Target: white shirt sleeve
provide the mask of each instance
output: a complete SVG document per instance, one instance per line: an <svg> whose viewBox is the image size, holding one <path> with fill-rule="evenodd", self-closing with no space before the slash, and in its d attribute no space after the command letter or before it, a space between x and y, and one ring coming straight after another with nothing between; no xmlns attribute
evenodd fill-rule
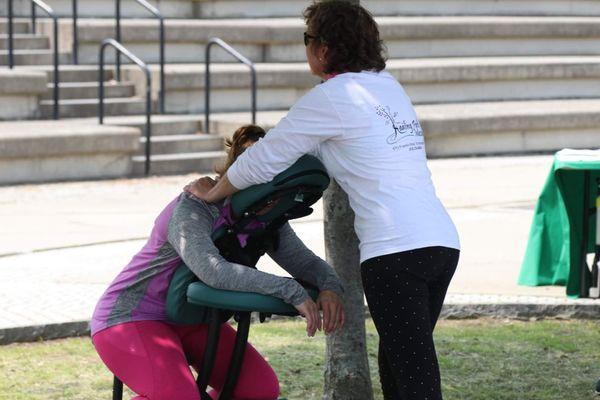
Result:
<svg viewBox="0 0 600 400"><path fill-rule="evenodd" d="M317 86L300 99L289 111L287 115L259 141L244 152L228 170L226 174L232 185L240 190L244 189L250 186L271 181L275 176L289 167L300 157L315 150L319 143L339 136L343 133L342 120L325 92L321 87Z"/></svg>

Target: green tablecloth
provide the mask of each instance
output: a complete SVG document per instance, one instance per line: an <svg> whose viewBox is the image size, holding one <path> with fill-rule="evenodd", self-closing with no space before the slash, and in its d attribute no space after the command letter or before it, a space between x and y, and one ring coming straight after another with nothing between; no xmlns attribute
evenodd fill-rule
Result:
<svg viewBox="0 0 600 400"><path fill-rule="evenodd" d="M566 286L567 296L580 297L581 267L581 247L583 234L584 202L584 174L587 170L590 175L589 206L594 208L596 195L596 181L600 176L600 150L574 150L566 149L556 153L552 167L537 203L528 243L518 282L519 284L530 286L557 285ZM596 227L595 215L589 215L589 234L587 240L588 252L594 252Z"/></svg>

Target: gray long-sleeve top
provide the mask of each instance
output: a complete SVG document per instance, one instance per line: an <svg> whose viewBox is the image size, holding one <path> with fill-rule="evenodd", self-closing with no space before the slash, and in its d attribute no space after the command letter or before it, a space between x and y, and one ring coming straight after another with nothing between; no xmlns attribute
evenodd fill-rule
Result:
<svg viewBox="0 0 600 400"><path fill-rule="evenodd" d="M228 261L222 257L211 239L212 226L219 214L218 208L214 205L206 203L189 194L184 194L175 208L168 227L168 241L188 267L207 285L219 289L248 292L254 292L277 297L292 305L299 305L307 299L308 295L302 286L295 280L267 273ZM341 295L343 291L342 284L330 265L310 251L297 236L290 225L287 223L279 229L279 245L277 249L268 253L280 266L293 276L309 283L322 290L331 290Z"/></svg>

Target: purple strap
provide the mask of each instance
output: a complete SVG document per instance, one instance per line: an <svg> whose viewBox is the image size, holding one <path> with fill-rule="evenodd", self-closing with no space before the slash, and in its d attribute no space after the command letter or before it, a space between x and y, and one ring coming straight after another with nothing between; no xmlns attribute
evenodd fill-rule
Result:
<svg viewBox="0 0 600 400"><path fill-rule="evenodd" d="M213 231L224 226L229 227L227 228L233 227L236 221L233 216L232 208L230 202L227 202L220 210L219 218L215 222L213 226ZM237 236L238 242L243 249L247 244L248 239L251 233L265 228L266 223L254 220L247 224L244 228L245 233L238 233Z"/></svg>

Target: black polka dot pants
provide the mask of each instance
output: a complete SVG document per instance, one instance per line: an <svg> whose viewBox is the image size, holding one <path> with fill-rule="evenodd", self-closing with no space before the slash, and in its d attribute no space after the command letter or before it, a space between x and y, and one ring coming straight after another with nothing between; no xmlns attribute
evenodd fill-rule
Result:
<svg viewBox="0 0 600 400"><path fill-rule="evenodd" d="M370 312L380 337L378 359L381 384L385 400L442 400L439 368L432 333L440 313L446 292L458 263L459 250L442 247L428 247L369 259L361 264L362 281Z"/></svg>

